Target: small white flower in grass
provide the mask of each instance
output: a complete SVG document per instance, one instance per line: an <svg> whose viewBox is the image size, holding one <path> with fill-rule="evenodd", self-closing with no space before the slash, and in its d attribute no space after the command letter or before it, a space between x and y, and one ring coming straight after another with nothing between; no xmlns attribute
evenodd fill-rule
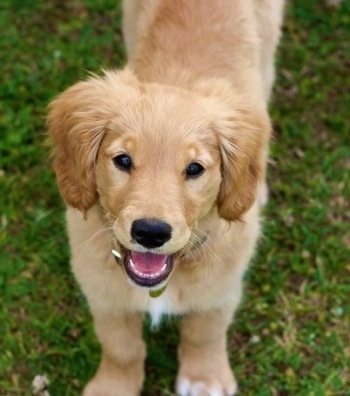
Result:
<svg viewBox="0 0 350 396"><path fill-rule="evenodd" d="M49 383L47 376L43 375L36 375L32 383L33 394L36 396L50 396L48 390L47 390Z"/></svg>
<svg viewBox="0 0 350 396"><path fill-rule="evenodd" d="M316 334L312 333L311 332L308 336L310 341L311 341L315 340L316 336Z"/></svg>
<svg viewBox="0 0 350 396"><path fill-rule="evenodd" d="M260 336L256 335L252 335L249 342L252 344L257 344L261 342L261 340Z"/></svg>
<svg viewBox="0 0 350 396"><path fill-rule="evenodd" d="M62 54L63 53L59 50L55 50L53 53L53 57L54 59L58 59L61 58Z"/></svg>
<svg viewBox="0 0 350 396"><path fill-rule="evenodd" d="M344 311L344 309L340 306L336 307L335 307L331 309L331 313L335 316L340 317L343 315Z"/></svg>

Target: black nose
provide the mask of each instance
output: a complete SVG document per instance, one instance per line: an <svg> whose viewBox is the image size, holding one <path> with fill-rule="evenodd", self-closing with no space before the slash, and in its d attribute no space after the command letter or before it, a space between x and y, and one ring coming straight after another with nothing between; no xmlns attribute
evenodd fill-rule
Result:
<svg viewBox="0 0 350 396"><path fill-rule="evenodd" d="M163 221L155 219L140 219L136 220L132 223L131 234L134 241L147 248L156 248L161 246L167 242L171 237L171 233L172 229L170 225Z"/></svg>

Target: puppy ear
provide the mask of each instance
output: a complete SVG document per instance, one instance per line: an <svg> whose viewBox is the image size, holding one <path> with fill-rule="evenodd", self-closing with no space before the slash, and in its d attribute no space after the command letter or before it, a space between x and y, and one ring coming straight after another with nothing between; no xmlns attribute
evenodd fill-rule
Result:
<svg viewBox="0 0 350 396"><path fill-rule="evenodd" d="M230 221L238 220L253 204L257 198L259 184L264 182L269 138L271 129L268 115L264 109L257 109L253 110L237 104L231 110L229 115L216 122L214 127L218 135L222 160L222 181L218 198L218 210L220 216Z"/></svg>
<svg viewBox="0 0 350 396"><path fill-rule="evenodd" d="M98 197L95 180L94 170L99 148L103 138L106 126L111 119L117 115L117 105L122 97L120 86L130 83L137 79L128 71L123 72L107 72L104 77L92 77L86 81L77 83L62 94L49 105L48 124L49 139L53 146L52 152L53 166L61 194L67 204L85 213L88 209L96 203Z"/></svg>
<svg viewBox="0 0 350 396"><path fill-rule="evenodd" d="M219 141L222 163L222 181L217 201L219 216L230 221L238 220L253 204L257 198L260 183L264 182L268 150L268 144L271 133L271 125L262 96L259 95L259 88L255 91L256 96L251 98L251 94L243 93L238 94L226 80L215 79L199 82L195 87L209 102L212 125Z"/></svg>

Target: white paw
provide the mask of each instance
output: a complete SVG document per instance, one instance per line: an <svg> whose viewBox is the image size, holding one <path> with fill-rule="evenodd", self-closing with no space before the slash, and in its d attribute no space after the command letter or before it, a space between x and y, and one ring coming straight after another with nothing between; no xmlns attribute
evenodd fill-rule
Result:
<svg viewBox="0 0 350 396"><path fill-rule="evenodd" d="M177 380L176 391L178 396L232 396L236 394L237 390L237 385L238 384L234 383L223 385L216 383L209 386L201 382L192 382L186 378L181 378Z"/></svg>

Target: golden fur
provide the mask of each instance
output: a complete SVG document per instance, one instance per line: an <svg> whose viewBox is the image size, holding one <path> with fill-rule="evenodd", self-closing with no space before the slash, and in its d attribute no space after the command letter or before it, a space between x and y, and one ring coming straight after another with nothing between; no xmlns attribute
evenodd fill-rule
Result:
<svg viewBox="0 0 350 396"><path fill-rule="evenodd" d="M49 132L53 145L53 165L61 193L68 206L67 219L72 255L72 269L88 300L102 347L102 360L97 373L84 390L84 396L134 396L139 394L143 383L145 350L141 332L143 314L148 311L156 322L163 313L183 314L176 392L182 396L221 396L235 394L237 386L229 365L226 348L226 332L241 298L242 280L259 235L259 197L264 181L270 126L266 108L274 76L273 57L280 33L283 0L142 0L124 1L124 32L130 61L123 71L108 71L101 77L94 76L71 87L51 103L48 121ZM127 267L136 256L142 257L136 268L145 268L145 256L153 263L163 260L167 269L173 262L173 270L161 286L167 289L157 298L152 297L149 289L160 291L160 285L141 287L130 283ZM134 241L133 226L142 218L172 229L166 241L151 247ZM130 169L116 164L116 158L131 159ZM191 163L205 169L193 176L188 169ZM117 264L110 249L120 251L121 263ZM159 274L145 271L156 279Z"/></svg>

